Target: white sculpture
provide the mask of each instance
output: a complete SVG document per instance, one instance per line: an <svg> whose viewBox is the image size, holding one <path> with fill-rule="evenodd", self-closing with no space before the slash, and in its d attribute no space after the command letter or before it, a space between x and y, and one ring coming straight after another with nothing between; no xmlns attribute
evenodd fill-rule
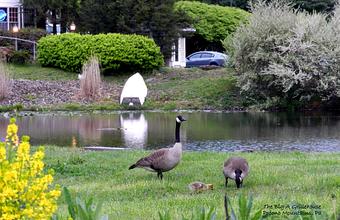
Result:
<svg viewBox="0 0 340 220"><path fill-rule="evenodd" d="M120 104L128 104L129 106L138 105L143 105L144 102L147 95L147 87L142 76L138 73L137 73L133 75L126 81L126 82L123 88L120 98Z"/></svg>

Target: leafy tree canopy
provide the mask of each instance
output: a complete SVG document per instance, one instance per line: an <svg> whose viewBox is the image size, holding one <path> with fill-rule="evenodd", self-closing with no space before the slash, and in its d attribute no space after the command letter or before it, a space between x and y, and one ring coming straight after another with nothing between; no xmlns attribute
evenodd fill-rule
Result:
<svg viewBox="0 0 340 220"><path fill-rule="evenodd" d="M333 10L337 0L291 0L290 2L297 8L311 12L315 11L318 12L329 12ZM248 0L200 0L200 2L202 2L210 4L216 4L224 6L238 7L247 10L251 9L249 7ZM266 1L270 3L271 0Z"/></svg>
<svg viewBox="0 0 340 220"><path fill-rule="evenodd" d="M180 1L175 4L176 10L184 13L192 19L193 25L196 30L196 34L200 35L207 40L211 42L214 42L223 40L236 30L239 25L243 22L246 22L250 14L247 12L241 9L230 7L225 7L216 5L212 5L198 2L188 1Z"/></svg>
<svg viewBox="0 0 340 220"><path fill-rule="evenodd" d="M115 1L109 0L83 0L80 5L79 18L78 20L80 31L92 33L109 33L116 32L128 34L134 33L139 34L146 35L154 39L156 43L160 46L162 52L165 58L169 58L171 54L173 42L178 36L181 28L185 26L185 17L178 12L174 11L174 6L175 0L152 0L148 1L142 0L119 0Z"/></svg>

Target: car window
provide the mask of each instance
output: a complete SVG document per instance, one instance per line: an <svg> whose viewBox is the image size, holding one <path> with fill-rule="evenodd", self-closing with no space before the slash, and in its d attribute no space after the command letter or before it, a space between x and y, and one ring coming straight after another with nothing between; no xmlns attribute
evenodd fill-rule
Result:
<svg viewBox="0 0 340 220"><path fill-rule="evenodd" d="M214 57L214 55L210 53L203 53L201 57L202 58L210 58Z"/></svg>
<svg viewBox="0 0 340 220"><path fill-rule="evenodd" d="M189 58L192 59L197 59L201 58L201 54L196 54L194 55L193 55Z"/></svg>

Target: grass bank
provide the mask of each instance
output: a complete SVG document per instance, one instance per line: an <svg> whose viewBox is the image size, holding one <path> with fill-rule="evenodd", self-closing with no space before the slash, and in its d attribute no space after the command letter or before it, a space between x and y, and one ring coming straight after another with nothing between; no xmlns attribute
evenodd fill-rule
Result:
<svg viewBox="0 0 340 220"><path fill-rule="evenodd" d="M156 109L163 110L188 109L199 110L203 109L216 110L239 110L244 108L245 104L244 98L240 96L239 91L236 85L236 79L233 75L234 71L229 68L221 68L208 70L204 70L196 68L185 69L175 68L163 68L151 73L143 74L144 79L148 88L148 94L145 104L138 110L152 110ZM20 102L18 106L6 106L0 107L0 111L6 111L20 108L20 110L46 111L63 110L85 110L89 111L96 110L124 110L130 107L124 107L119 105L118 100L104 98L86 104L75 102L71 100L56 105L30 106L20 106ZM77 74L63 71L58 69L42 67L38 65L29 64L31 65L9 65L10 74L13 79L44 80L47 81L58 81L77 80ZM118 88L110 97L119 97L125 82L133 73L117 74L103 77L104 82Z"/></svg>
<svg viewBox="0 0 340 220"><path fill-rule="evenodd" d="M223 219L224 215L223 206L223 197L226 192L236 206L238 193L253 194L255 210L261 209L266 205L286 205L295 202L304 205L315 204L320 205L322 210L331 213L332 208L331 197L333 193L340 200L340 153L301 153L297 152L281 153L258 152L254 153L236 153L248 159L251 169L249 176L244 182L244 188L237 190L234 182L229 182L228 188L224 188L224 178L222 174L222 165L224 160L235 153L193 152L184 152L182 162L172 171L164 174L164 181L159 181L155 174L141 169L128 170L129 165L149 152L143 151L136 151L132 150L108 152L86 152L70 148L59 148L50 146L46 148L46 163L48 168L54 168L56 183L67 186L73 194L77 193L85 197L93 196L97 200L104 201L102 212L108 214L110 219L158 219L158 212L168 210L176 216L189 216L193 209L203 207L216 207L217 213L217 219ZM196 194L190 193L187 186L191 181L201 181L214 184L214 190ZM66 213L65 203L61 198L59 213ZM337 203L337 210L340 210L340 203ZM275 209L267 209L267 211L275 211Z"/></svg>

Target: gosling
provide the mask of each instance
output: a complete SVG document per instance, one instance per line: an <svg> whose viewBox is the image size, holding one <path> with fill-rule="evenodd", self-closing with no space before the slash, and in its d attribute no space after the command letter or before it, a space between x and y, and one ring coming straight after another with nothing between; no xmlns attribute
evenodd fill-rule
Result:
<svg viewBox="0 0 340 220"><path fill-rule="evenodd" d="M163 172L166 172L171 170L177 166L181 160L182 154L182 144L180 141L180 126L182 122L187 121L179 114L176 118L175 141L174 147L168 148L163 148L155 151L149 155L140 159L134 164L129 167L129 169L139 168L143 168L149 171L153 172L157 172L157 177L162 180L163 176Z"/></svg>
<svg viewBox="0 0 340 220"><path fill-rule="evenodd" d="M241 188L242 187L244 178L247 177L247 176L249 172L249 167L248 163L245 158L239 157L230 157L224 164L223 171L225 178L225 187L227 187L228 182L228 178L235 180L237 188Z"/></svg>
<svg viewBox="0 0 340 220"><path fill-rule="evenodd" d="M189 190L192 192L198 192L198 193L209 190L213 190L213 184L206 184L202 182L196 181L197 182L193 182L188 185Z"/></svg>

